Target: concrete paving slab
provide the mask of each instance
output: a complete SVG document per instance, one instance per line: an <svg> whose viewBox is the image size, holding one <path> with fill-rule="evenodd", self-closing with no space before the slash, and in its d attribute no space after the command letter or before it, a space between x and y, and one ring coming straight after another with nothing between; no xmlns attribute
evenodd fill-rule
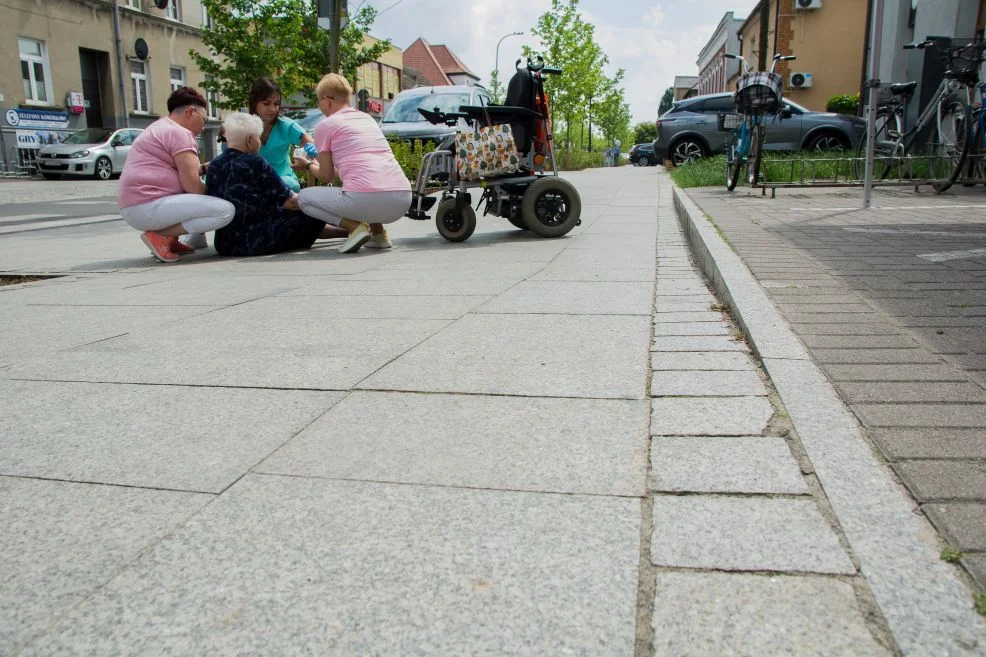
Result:
<svg viewBox="0 0 986 657"><path fill-rule="evenodd" d="M0 590L0 655L15 655L28 642L111 579L114 575L180 524L214 499L211 495L6 477L0 477L0 522L5 530L0 533L0 559L3 563L2 586Z"/></svg>
<svg viewBox="0 0 986 657"><path fill-rule="evenodd" d="M495 489L634 496L643 494L646 478L649 407L644 401L491 397L487 396L354 392L281 448L256 469L261 472L340 479L379 481Z"/></svg>
<svg viewBox="0 0 986 657"><path fill-rule="evenodd" d="M710 306L715 302L713 298L691 301L681 297L665 297L655 304L658 312L674 312L678 313L687 312L700 312L710 310Z"/></svg>
<svg viewBox="0 0 986 657"><path fill-rule="evenodd" d="M986 402L986 391L973 383L947 382L871 382L840 382L836 387L843 399L849 403L864 402Z"/></svg>
<svg viewBox="0 0 986 657"><path fill-rule="evenodd" d="M891 459L928 458L963 458L986 459L986 433L979 429L902 428L874 428L869 433Z"/></svg>
<svg viewBox="0 0 986 657"><path fill-rule="evenodd" d="M310 654L342 656L379 654L430 655L470 654L624 656L633 653L639 553L639 502L632 499L467 490L250 475L63 619L25 650L22 655L90 655L111 653L123 647L130 654L175 654L189 651L212 655L264 654L271 657Z"/></svg>
<svg viewBox="0 0 986 657"><path fill-rule="evenodd" d="M857 404L855 408L867 424L875 426L951 427L981 427L986 425L986 404Z"/></svg>
<svg viewBox="0 0 986 657"><path fill-rule="evenodd" d="M839 543L838 539L811 499L782 499L718 496L674 496L658 495L654 497L651 561L657 566L727 570L808 572L851 575L856 571Z"/></svg>
<svg viewBox="0 0 986 657"><path fill-rule="evenodd" d="M663 572L657 575L653 619L655 657L758 656L763 657L889 657L891 653L873 639L855 599L852 587L847 583L830 578L795 576L767 576L743 574Z"/></svg>
<svg viewBox="0 0 986 657"><path fill-rule="evenodd" d="M476 312L489 313L546 313L596 315L650 315L652 307L652 284L648 282L596 282L524 281L504 292L479 308Z"/></svg>
<svg viewBox="0 0 986 657"><path fill-rule="evenodd" d="M527 396L643 399L647 371L646 356L650 321L644 317L621 316L507 315L468 315L389 364L359 384L362 389L521 395Z"/></svg>
<svg viewBox="0 0 986 657"><path fill-rule="evenodd" d="M650 282L654 280L654 270L650 268L619 268L603 266L589 266L557 265L552 263L536 274L531 276L526 280L533 281L625 281Z"/></svg>
<svg viewBox="0 0 986 657"><path fill-rule="evenodd" d="M652 398L652 416L651 435L673 435L746 436L762 434L773 412L773 408L768 400L762 397L705 397L675 398Z"/></svg>
<svg viewBox="0 0 986 657"><path fill-rule="evenodd" d="M712 375L706 371L656 371L652 377L651 396L718 396L723 397L740 396L766 396L768 392L758 373L754 371L720 371Z"/></svg>
<svg viewBox="0 0 986 657"><path fill-rule="evenodd" d="M749 354L734 352L661 352L652 354L652 369L656 371L669 370L750 371L755 371L756 368Z"/></svg>
<svg viewBox="0 0 986 657"><path fill-rule="evenodd" d="M725 322L702 322L672 323L663 322L654 324L654 336L696 336L715 335L728 336L732 334L734 330L730 325Z"/></svg>
<svg viewBox="0 0 986 657"><path fill-rule="evenodd" d="M919 500L928 500L961 499L970 500L986 498L986 463L974 461L927 460L912 460L898 463L898 469L908 486Z"/></svg>
<svg viewBox="0 0 986 657"><path fill-rule="evenodd" d="M15 381L0 381L0 396L13 401L0 417L0 474L86 482L219 493L338 401L341 393L174 387Z"/></svg>
<svg viewBox="0 0 986 657"><path fill-rule="evenodd" d="M652 439L650 489L660 492L742 493L755 494L807 494L808 490L799 468L784 439L772 437L672 437L656 436Z"/></svg>
<svg viewBox="0 0 986 657"><path fill-rule="evenodd" d="M227 310L228 316L242 314L244 321L251 321L254 314L260 312L275 316L289 318L295 320L369 319L373 318L418 320L427 319L457 319L474 310L492 297L486 296L437 295L417 295L411 296L387 295L341 296L327 297L278 296L261 299Z"/></svg>
<svg viewBox="0 0 986 657"><path fill-rule="evenodd" d="M812 350L813 359L820 364L919 364L923 363L936 364L941 362L940 358L920 348L908 349L825 349L817 348Z"/></svg>
<svg viewBox="0 0 986 657"><path fill-rule="evenodd" d="M669 311L665 312L657 307L654 317L654 323L678 323L687 322L689 323L714 322L718 323L724 321L724 317L723 313L706 309L702 311L674 312Z"/></svg>
<svg viewBox="0 0 986 657"><path fill-rule="evenodd" d="M962 502L934 503L923 505L923 509L928 513L935 525L944 535L951 546L964 552L969 551L986 552L986 505L980 501L966 503Z"/></svg>
<svg viewBox="0 0 986 657"><path fill-rule="evenodd" d="M744 342L734 340L727 336L655 336L650 351L660 352L687 351L685 352L704 351L748 352L748 348Z"/></svg>
<svg viewBox="0 0 986 657"><path fill-rule="evenodd" d="M960 371L945 364L931 364L927 365L913 364L882 365L878 364L853 365L847 364L825 364L823 368L829 378L835 381L944 381L963 382L967 380Z"/></svg>
<svg viewBox="0 0 986 657"><path fill-rule="evenodd" d="M396 357L448 325L449 320L299 318L269 315L260 305L252 309L249 304L226 310L185 320L179 329L167 326L148 329L123 337L96 343L80 349L20 363L4 371L8 378L196 385L347 390ZM162 353L179 354L182 358L162 358ZM209 353L209 358L196 356Z"/></svg>

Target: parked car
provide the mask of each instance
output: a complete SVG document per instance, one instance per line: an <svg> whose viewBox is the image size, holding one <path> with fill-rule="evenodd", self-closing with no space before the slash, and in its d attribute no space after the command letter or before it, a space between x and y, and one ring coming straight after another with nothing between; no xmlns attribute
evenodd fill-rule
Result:
<svg viewBox="0 0 986 657"><path fill-rule="evenodd" d="M628 158L630 163L635 166L651 166L659 163L655 155L652 143L641 143L632 146L628 154Z"/></svg>
<svg viewBox="0 0 986 657"><path fill-rule="evenodd" d="M723 152L726 134L718 129L718 114L735 112L732 93L720 93L689 98L677 102L657 120L657 138L653 144L655 155L662 161L669 159L676 165L701 157ZM765 123L765 149L776 151L819 150L854 150L862 136L866 121L858 117L831 113L811 111L785 98L780 112L775 116L768 116Z"/></svg>
<svg viewBox="0 0 986 657"><path fill-rule="evenodd" d="M40 149L37 157L38 171L47 179L53 180L65 176L94 176L101 180L108 180L121 172L134 140L143 130L135 129L88 128L70 134L59 144L46 145Z"/></svg>
<svg viewBox="0 0 986 657"><path fill-rule="evenodd" d="M460 126L434 125L428 122L417 110L421 108L446 112L457 112L461 105L490 105L492 101L490 94L485 88L478 86L453 85L452 86L419 87L401 91L395 98L381 120L381 129L386 137L410 141L419 139L437 142L467 125L460 119Z"/></svg>
<svg viewBox="0 0 986 657"><path fill-rule="evenodd" d="M325 117L319 108L310 108L308 109L302 109L288 110L283 113L287 118L295 119L306 131L310 136L314 137L315 126Z"/></svg>

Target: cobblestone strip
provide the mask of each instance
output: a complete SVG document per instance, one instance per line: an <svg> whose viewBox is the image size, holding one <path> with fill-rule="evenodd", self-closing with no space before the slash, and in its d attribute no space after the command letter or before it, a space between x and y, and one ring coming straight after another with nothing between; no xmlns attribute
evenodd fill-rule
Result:
<svg viewBox="0 0 986 657"><path fill-rule="evenodd" d="M753 358L740 332L692 262L690 250L671 205L671 186L662 175L660 188L651 393L652 401L649 485L650 529L648 577L654 577L651 654L659 657L739 654L804 656L821 655L887 656L899 654L847 550L830 508L811 474L811 468L775 392Z"/></svg>
<svg viewBox="0 0 986 657"><path fill-rule="evenodd" d="M861 610L874 643L863 642L863 648L835 646L804 653L805 646L789 654L867 654L864 649L880 650L875 654L934 655L982 655L986 649L986 633L970 602L970 592L955 570L939 559L939 543L927 521L915 512L910 498L884 468L862 436L858 425L737 255L685 194L674 189L676 208L696 259L719 297L725 301L762 363L778 396L773 395L775 428L788 424L787 444L798 459L812 498L778 497L756 498L749 524L757 523L763 533L753 541L753 532L736 520L744 512L740 505L689 501L688 512L673 517L678 522L689 513L702 526L683 535L696 544L723 538L721 528L736 528L728 540L743 546L743 554L689 545L673 564L751 570L762 568L791 571L792 565L775 544L787 524L775 525L776 500L784 501L786 516L805 524L809 505L828 520L856 568L855 576L811 580L848 585L856 595L834 599L830 602L858 623ZM810 539L817 552L798 551L794 567L810 573L844 573L830 551L819 551L818 539ZM807 598L791 600L792 614L816 614ZM654 458L651 484L669 479ZM671 232L664 222L660 224L659 238ZM688 474L698 475L703 471L693 465ZM661 554L656 537L652 554ZM804 616L823 623L825 617ZM655 620L662 605L655 603ZM678 597L671 597L673 604L682 604ZM773 436L769 425L763 436ZM663 625L654 620L658 633ZM661 529L655 518L655 534ZM770 654L752 649L751 654Z"/></svg>

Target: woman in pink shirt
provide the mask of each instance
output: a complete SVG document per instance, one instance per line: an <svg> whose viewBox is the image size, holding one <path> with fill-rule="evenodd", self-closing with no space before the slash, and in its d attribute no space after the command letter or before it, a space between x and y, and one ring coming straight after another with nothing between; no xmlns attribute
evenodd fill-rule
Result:
<svg viewBox="0 0 986 657"><path fill-rule="evenodd" d="M391 248L391 243L383 225L397 221L408 211L411 201L411 187L379 127L372 117L349 106L352 90L347 80L341 75L330 73L322 78L316 88L319 108L326 117L315 128L315 144L318 150L317 163L296 158L300 166L309 166L320 181L329 182L337 176L342 180L342 187L309 187L299 192L299 205L305 214L349 231L349 237L339 248L340 253L354 253L362 247Z"/></svg>
<svg viewBox="0 0 986 657"><path fill-rule="evenodd" d="M179 255L196 250L178 241L178 236L188 233L202 233L222 228L233 220L235 207L227 201L205 195L206 189L200 178L200 165L196 137L203 129L206 119L206 101L198 91L188 87L180 87L172 93L167 102L169 116L159 119L141 133L133 143L118 184L117 200L123 219L132 227L142 232L141 237L155 258L163 262L176 262Z"/></svg>

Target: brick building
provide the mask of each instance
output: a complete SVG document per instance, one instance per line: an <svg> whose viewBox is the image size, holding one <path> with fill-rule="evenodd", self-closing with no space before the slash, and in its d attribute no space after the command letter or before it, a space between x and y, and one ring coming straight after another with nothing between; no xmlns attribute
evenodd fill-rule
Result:
<svg viewBox="0 0 986 657"><path fill-rule="evenodd" d="M405 69L411 69L416 72L419 79L427 80L429 84L422 86L471 85L477 84L480 78L471 71L447 46L430 44L422 38L418 38L403 52L403 64Z"/></svg>
<svg viewBox="0 0 986 657"><path fill-rule="evenodd" d="M735 18L733 12L727 12L723 17L712 36L700 53L697 62L699 73L699 81L697 85L697 91L699 95L723 92L729 90L739 71L739 62L723 57L727 52L734 53L739 52L739 29L744 20Z"/></svg>

